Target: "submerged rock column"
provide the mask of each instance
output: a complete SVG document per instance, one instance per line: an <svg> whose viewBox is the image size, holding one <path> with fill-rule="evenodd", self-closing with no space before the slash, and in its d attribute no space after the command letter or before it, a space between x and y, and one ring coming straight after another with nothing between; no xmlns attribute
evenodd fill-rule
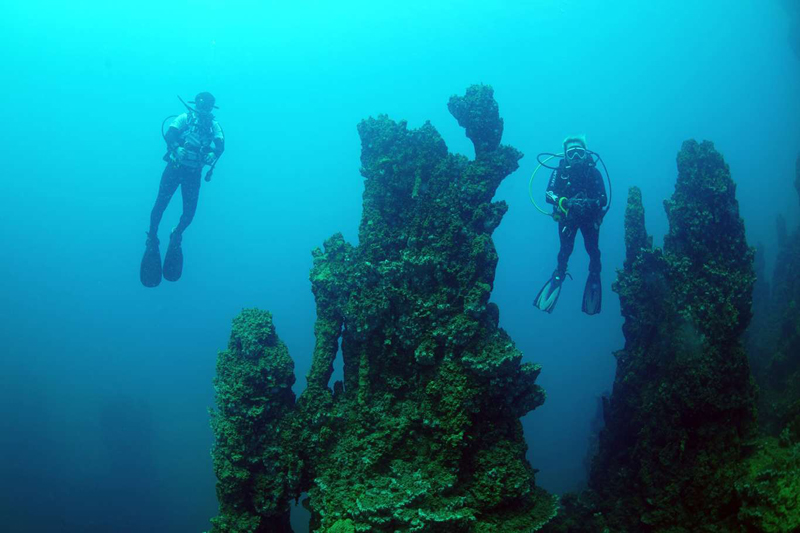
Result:
<svg viewBox="0 0 800 533"><path fill-rule="evenodd" d="M307 491L313 532L531 533L538 530L556 514L556 499L535 485L535 471L528 462L520 417L545 402L544 390L535 383L541 368L524 359L506 332L499 327L499 308L489 302L498 258L491 236L508 207L491 199L502 180L517 168L521 153L500 143L503 124L490 86L472 86L463 97L453 95L448 106L475 144L476 160L449 153L443 139L429 122L414 130L385 116L364 120L357 126L362 143L361 174L366 178L358 246L351 246L337 233L313 252L314 262L310 277L317 308L316 341L307 388L294 403L292 365L267 313L251 309L235 320L229 349L219 354L216 385L219 411L213 417L220 516L214 519L215 532L253 533L288 531L288 501ZM329 385L340 343L344 366L344 380Z"/></svg>
<svg viewBox="0 0 800 533"><path fill-rule="evenodd" d="M616 354L618 364L613 392L605 412L606 425L600 437L600 451L593 464L590 483L609 525L623 531L706 531L708 525L736 524L735 481L742 474L741 456L755 429L754 389L740 335L749 324L753 279L753 251L748 247L728 167L710 142L686 141L677 157L679 174L674 195L665 204L671 228L662 250L653 249L645 231L640 190L631 190L626 215L626 261L615 285L625 319L625 348Z"/></svg>
<svg viewBox="0 0 800 533"><path fill-rule="evenodd" d="M489 302L498 257L491 238L508 206L491 200L501 181L518 167L519 151L500 144L502 122L490 86L472 86L463 97L453 96L448 106L475 144L476 160L450 154L438 131L428 122L416 131L383 115L360 122L358 129L362 143L361 170L365 183L358 247L351 247L338 234L326 241L324 249L315 251L311 278L319 317L341 317L341 348L344 364L344 381L335 383L331 402L320 411L308 410L301 416L321 423L315 455L309 459L315 472L308 488L313 532L527 532L537 530L555 514L554 499L535 485L534 471L525 459L526 448L519 417L544 402L544 391L534 383L541 368L522 361L522 355L498 324L499 308ZM312 368L328 369L332 351L316 352ZM310 386L298 403L316 395Z"/></svg>
<svg viewBox="0 0 800 533"><path fill-rule="evenodd" d="M221 533L289 533L289 504L291 497L296 497L296 459L289 444L291 414L294 409L294 365L284 344L277 337L270 312L246 309L234 319L228 349L219 353L217 363L217 375L214 381L217 410L212 411L212 427L215 441L212 454L217 483L217 495L220 505L219 516L212 519L213 531Z"/></svg>

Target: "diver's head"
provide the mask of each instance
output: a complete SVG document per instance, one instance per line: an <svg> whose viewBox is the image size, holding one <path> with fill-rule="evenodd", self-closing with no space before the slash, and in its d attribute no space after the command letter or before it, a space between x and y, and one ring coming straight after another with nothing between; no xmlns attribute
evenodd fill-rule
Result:
<svg viewBox="0 0 800 533"><path fill-rule="evenodd" d="M591 159L587 149L585 137L584 135L567 137L563 143L565 160L568 167L583 167L588 166Z"/></svg>
<svg viewBox="0 0 800 533"><path fill-rule="evenodd" d="M201 92L196 95L194 102L188 102L195 105L195 109L201 117L206 117L211 115L213 109L219 109L215 105L215 98L210 92Z"/></svg>

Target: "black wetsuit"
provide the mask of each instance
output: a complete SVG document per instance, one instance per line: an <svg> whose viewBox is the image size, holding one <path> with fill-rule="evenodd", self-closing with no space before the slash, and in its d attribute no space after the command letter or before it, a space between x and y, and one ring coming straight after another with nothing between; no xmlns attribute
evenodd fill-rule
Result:
<svg viewBox="0 0 800 533"><path fill-rule="evenodd" d="M183 204L183 209L179 223L174 231L181 234L192 221L196 212L200 189L202 168L193 168L176 165L170 162L164 170L162 175L157 198L150 217L150 234L155 235L164 212L176 190L180 185Z"/></svg>
<svg viewBox="0 0 800 533"><path fill-rule="evenodd" d="M558 227L560 242L557 270L562 277L566 272L569 258L574 248L575 237L578 231L582 233L585 246L590 258L589 273L600 274L601 264L599 244L599 228L602 221L602 208L608 203L603 178L598 169L593 166L573 167L567 170L565 161L561 160L559 168L552 172L546 193L546 201L554 206L554 210L558 215ZM567 204L569 200L583 200L582 205L568 208L566 214L558 208L562 197Z"/></svg>
<svg viewBox="0 0 800 533"><path fill-rule="evenodd" d="M199 198L199 192L201 183L202 165L198 166L181 165L172 155L177 148L185 146L182 130L172 125L164 136L170 151L165 157L167 165L163 172L156 201L150 215L150 235L155 236L164 212L177 189L180 185L183 204L183 211L174 233L181 234L189 226L195 215ZM204 143L207 150L211 151L208 145L213 142L214 146L213 151L216 157L220 156L224 149L224 140L220 137L214 137L214 123L203 124L203 131ZM204 157L206 153L201 153L199 157ZM195 126L194 122L189 126Z"/></svg>

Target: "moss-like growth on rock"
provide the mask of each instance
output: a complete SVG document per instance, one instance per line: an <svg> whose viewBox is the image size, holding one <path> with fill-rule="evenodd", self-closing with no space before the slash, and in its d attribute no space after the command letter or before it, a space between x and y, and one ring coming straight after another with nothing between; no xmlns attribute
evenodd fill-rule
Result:
<svg viewBox="0 0 800 533"><path fill-rule="evenodd" d="M269 456L275 478L266 493L240 484L235 505L223 506L215 523L219 531L262 531L247 524L240 529L219 527L243 516L269 518L257 510L281 513L287 500L308 491L312 531L325 533L418 531L422 532L527 533L540 529L555 513L555 499L535 485L534 471L525 458L526 446L519 418L545 401L544 391L535 383L540 366L522 362L522 354L498 324L499 309L489 302L498 258L491 236L508 207L491 199L502 180L517 168L521 153L500 143L502 124L491 87L473 86L464 97L451 97L449 108L475 144L476 160L449 153L441 136L428 122L416 131L383 115L360 122L358 129L362 143L361 172L366 181L358 246L353 247L337 233L315 252L311 280L317 306L316 343L307 388L292 407L267 421L266 434L282 437L267 452L257 445L241 455L246 463L260 464ZM340 341L345 379L328 388ZM235 440L258 441L254 425L238 425ZM214 460L224 465L232 460L218 442ZM222 352L218 372L225 372L232 359ZM260 400L270 406L274 400L268 390ZM257 506L255 502L269 498L272 504ZM281 484L283 492L271 490Z"/></svg>
<svg viewBox="0 0 800 533"><path fill-rule="evenodd" d="M749 323L753 282L753 251L748 247L728 167L711 143L685 142L678 156L678 178L675 193L665 204L670 224L663 251L653 248L644 228L641 194L635 187L630 193L626 215L626 262L613 289L620 294L626 347L616 354L618 365L613 392L605 412L606 427L601 434L599 452L593 464L590 480L594 505L614 531L727 531L737 523L735 481L742 477L744 469L741 460L755 430L754 389L740 336Z"/></svg>
<svg viewBox="0 0 800 533"><path fill-rule="evenodd" d="M705 532L712 533L787 533L800 530L800 315L794 302L800 301L800 231L789 237L782 217L778 227L782 250L774 278L772 299L764 274L763 249L757 257L753 328L746 333L750 358L761 388L760 419L770 436L755 435L754 393L740 339L751 315L750 295L754 288L753 252L747 247L727 167L709 142L701 144L686 142L678 158L679 176L675 195L666 204L671 228L663 251L653 248L645 229L641 192L634 186L629 194L626 216L626 260L615 287L621 298L626 348L617 353L618 365L613 394L604 411L606 427L601 434L601 448L593 463L589 489L580 494L563 496L558 517L544 528L549 533Z"/></svg>
<svg viewBox="0 0 800 533"><path fill-rule="evenodd" d="M741 531L772 533L784 533L800 531L800 443L788 447L773 437L761 440L756 451L746 463L747 475L735 484L739 505L738 520Z"/></svg>
<svg viewBox="0 0 800 533"><path fill-rule="evenodd" d="M754 251L748 246L744 236L744 225L739 213L735 193L735 184L721 155L709 141L701 144L687 140L678 156L678 178L672 199L664 202L671 228L664 240L664 253L671 266L672 285L678 299L679 312L693 323L703 335L709 336L718 344L735 342L750 322L753 284L755 280L753 268Z"/></svg>
<svg viewBox="0 0 800 533"><path fill-rule="evenodd" d="M295 380L293 363L284 344L277 338L270 313L248 308L234 320L228 349L219 353L217 364L217 376L214 381L217 410L212 412L212 426L215 442L212 454L217 482L217 494L220 506L220 515L212 520L215 532L289 532L289 501L298 480L293 475L295 458L283 454L288 418L294 408L295 398L292 388Z"/></svg>

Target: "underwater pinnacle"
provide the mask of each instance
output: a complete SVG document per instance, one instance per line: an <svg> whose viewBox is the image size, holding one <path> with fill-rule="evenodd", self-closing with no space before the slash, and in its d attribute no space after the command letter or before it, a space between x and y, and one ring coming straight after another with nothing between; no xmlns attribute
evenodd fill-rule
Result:
<svg viewBox="0 0 800 533"><path fill-rule="evenodd" d="M526 459L527 447L519 418L545 402L545 391L535 383L541 368L524 359L507 333L498 326L499 308L489 302L498 258L491 236L508 207L491 199L502 180L517 168L521 153L500 143L503 126L490 86L472 86L465 97L451 97L449 108L475 144L476 160L449 153L442 137L429 122L414 130L383 115L363 120L357 127L362 142L361 171L365 185L358 246L352 246L336 233L315 251L310 278L317 308L316 341L307 388L290 407L280 385L254 386L254 394L220 398L232 404L216 418L218 425L233 413L262 413L261 407L277 406L258 416L256 424L231 426L233 440L254 444L234 456L251 465L270 464L271 479L257 477L261 471L245 475L234 499L234 486L221 477L218 492L236 505L222 505L214 529L219 532L266 532L282 515L287 500L309 493L304 505L311 511L311 532L337 533L414 531L436 533L526 533L538 530L556 514L556 499L535 485L535 471ZM280 364L284 352L262 343L260 368ZM229 353L220 353L218 376L239 363ZM329 384L338 353L343 358L344 380ZM231 451L217 444L214 464L227 465ZM267 446L261 446L260 434L268 436Z"/></svg>

